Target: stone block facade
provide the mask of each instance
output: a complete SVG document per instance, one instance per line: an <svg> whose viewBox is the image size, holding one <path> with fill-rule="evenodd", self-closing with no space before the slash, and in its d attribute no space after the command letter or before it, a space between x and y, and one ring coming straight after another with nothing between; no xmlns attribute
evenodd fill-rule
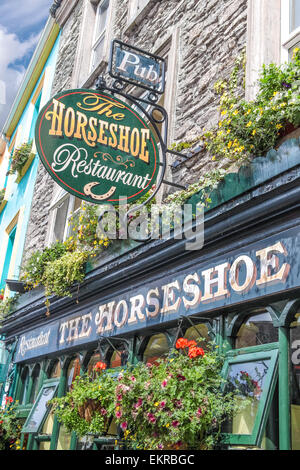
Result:
<svg viewBox="0 0 300 470"><path fill-rule="evenodd" d="M168 78L173 83L166 98L170 121L169 144L192 140L200 134L204 126L207 128L216 124L219 119L219 98L214 91L213 85L218 79L228 77L238 56L246 45L247 37L247 0L150 0L130 25L128 18L129 0L111 0L114 8L110 36L151 52L156 53L169 38L173 41L172 58L172 68ZM60 47L53 87L52 95L63 89L80 87L84 85L94 89L96 74L90 75L82 69L78 56L84 40L85 33L95 26L84 18L87 1L90 7L98 2L89 0L73 1L74 6L61 24ZM36 184L31 217L27 234L24 253L26 258L35 250L44 248L49 216L49 209L54 189L54 183L40 163ZM190 160L180 164L168 172L168 178L175 182L187 185L198 180L200 175L210 170L213 164L209 155L198 149ZM105 74L107 63L103 62L99 68L99 73ZM84 84L76 82L76 76L86 77ZM170 164L177 159L170 156ZM90 50L85 49L84 55Z"/></svg>

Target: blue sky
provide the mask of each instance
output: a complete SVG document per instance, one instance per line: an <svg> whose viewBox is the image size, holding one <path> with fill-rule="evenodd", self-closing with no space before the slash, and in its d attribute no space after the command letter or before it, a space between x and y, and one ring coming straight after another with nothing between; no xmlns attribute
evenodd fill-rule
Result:
<svg viewBox="0 0 300 470"><path fill-rule="evenodd" d="M0 134L6 119L33 53L43 28L46 23L53 0L0 0Z"/></svg>

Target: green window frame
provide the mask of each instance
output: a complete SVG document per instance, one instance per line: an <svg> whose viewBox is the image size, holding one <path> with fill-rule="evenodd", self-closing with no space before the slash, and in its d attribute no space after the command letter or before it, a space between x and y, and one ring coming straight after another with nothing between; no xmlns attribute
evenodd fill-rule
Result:
<svg viewBox="0 0 300 470"><path fill-rule="evenodd" d="M246 434L222 433L222 440L226 445L249 446L260 446L270 410L273 397L278 376L278 359L279 343L272 343L267 345L251 347L242 349L232 350L228 352L225 361L222 372L223 379L227 380L231 366L238 364L242 365L247 363L254 362L253 363L264 360L269 360L268 370L265 378L263 391L259 403L254 423L251 434ZM223 387L226 388L226 382Z"/></svg>
<svg viewBox="0 0 300 470"><path fill-rule="evenodd" d="M33 417L36 412L38 406L40 406L40 401L43 395L46 388L54 388L51 398L54 398L56 395L59 383L59 380L55 379L50 379L45 381L40 390L36 400L29 413L25 423L22 429L22 433L37 434L41 431L43 425L50 411L49 407L45 406L41 416L35 427L30 427L30 423Z"/></svg>

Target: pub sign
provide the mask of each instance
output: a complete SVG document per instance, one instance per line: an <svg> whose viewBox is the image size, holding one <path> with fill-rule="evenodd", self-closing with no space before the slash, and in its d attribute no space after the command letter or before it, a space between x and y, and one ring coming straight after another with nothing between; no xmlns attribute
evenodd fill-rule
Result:
<svg viewBox="0 0 300 470"><path fill-rule="evenodd" d="M86 89L73 89L58 93L44 106L38 117L35 133L35 141L40 158L46 169L53 179L66 191L79 198L92 203L103 204L118 204L127 199L129 203L139 199L148 192L156 181L159 168L159 153L154 135L149 125L136 110L117 98L103 91L97 91Z"/></svg>

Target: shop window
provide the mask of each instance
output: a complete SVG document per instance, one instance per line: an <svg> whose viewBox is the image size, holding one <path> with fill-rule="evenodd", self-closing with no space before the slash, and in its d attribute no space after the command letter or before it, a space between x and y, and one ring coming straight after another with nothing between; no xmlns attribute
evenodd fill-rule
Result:
<svg viewBox="0 0 300 470"><path fill-rule="evenodd" d="M58 439L57 445L57 449L55 450L68 450L70 449L71 441L71 435L64 425L60 425Z"/></svg>
<svg viewBox="0 0 300 470"><path fill-rule="evenodd" d="M236 336L235 348L237 349L252 346L276 342L278 341L278 328L273 327L272 317L268 312L264 312L259 314L249 316L243 323L239 329Z"/></svg>
<svg viewBox="0 0 300 470"><path fill-rule="evenodd" d="M33 370L31 377L31 382L32 380L30 395L29 401L32 405L34 403L38 392L38 388L40 372L40 365L36 365Z"/></svg>
<svg viewBox="0 0 300 470"><path fill-rule="evenodd" d="M125 366L127 362L128 357L128 353L126 349L120 349L118 350L113 352L110 361L110 368L116 368L118 367Z"/></svg>
<svg viewBox="0 0 300 470"><path fill-rule="evenodd" d="M72 387L72 384L75 379L79 374L80 376L80 363L78 358L73 358L75 359L72 359L67 370L67 391L70 391Z"/></svg>
<svg viewBox="0 0 300 470"><path fill-rule="evenodd" d="M22 372L21 375L21 385L19 395L19 401L20 405L25 405L26 403L26 398L28 389L29 379L29 371L28 367L25 367Z"/></svg>
<svg viewBox="0 0 300 470"><path fill-rule="evenodd" d="M94 369L95 366L97 362L105 362L102 357L100 353L99 352L95 352L90 359L88 364L87 371L88 375L93 375Z"/></svg>
<svg viewBox="0 0 300 470"><path fill-rule="evenodd" d="M58 360L52 365L51 370L49 376L49 378L60 378L61 372L61 365L59 360Z"/></svg>
<svg viewBox="0 0 300 470"><path fill-rule="evenodd" d="M300 47L300 0L281 0L282 32L282 58L284 62L291 59L293 51L296 47Z"/></svg>
<svg viewBox="0 0 300 470"><path fill-rule="evenodd" d="M210 339L207 325L202 323L201 324L197 324L187 329L183 337L191 341L192 340L196 341L198 345L202 347L203 348L205 348L205 344L210 341Z"/></svg>
<svg viewBox="0 0 300 470"><path fill-rule="evenodd" d="M243 354L242 350L230 352L224 364L223 375L226 381L225 392L236 392L238 395L237 401L242 403L247 398L246 406L230 421L223 427L224 439L228 444L261 447L264 436L266 442L266 427L270 413L270 409L276 385L277 375L278 347L274 345L274 347L264 352L263 347L257 348L253 348L253 353L247 353ZM266 445L270 445L267 441Z"/></svg>
<svg viewBox="0 0 300 470"><path fill-rule="evenodd" d="M300 311L295 316L295 318L291 325L290 334L290 356L291 364L290 369L291 397L291 430L292 446L292 450L300 450Z"/></svg>
<svg viewBox="0 0 300 470"><path fill-rule="evenodd" d="M91 61L91 72L98 66L105 57L107 48L106 44L107 42L108 22L109 18L109 14L110 0L100 0L100 1L97 7L92 48Z"/></svg>
<svg viewBox="0 0 300 470"><path fill-rule="evenodd" d="M167 339L165 335L163 334L159 334L152 336L149 340L144 352L143 356L143 360L145 363L149 363L153 364L159 358L168 354L169 350L169 347Z"/></svg>

